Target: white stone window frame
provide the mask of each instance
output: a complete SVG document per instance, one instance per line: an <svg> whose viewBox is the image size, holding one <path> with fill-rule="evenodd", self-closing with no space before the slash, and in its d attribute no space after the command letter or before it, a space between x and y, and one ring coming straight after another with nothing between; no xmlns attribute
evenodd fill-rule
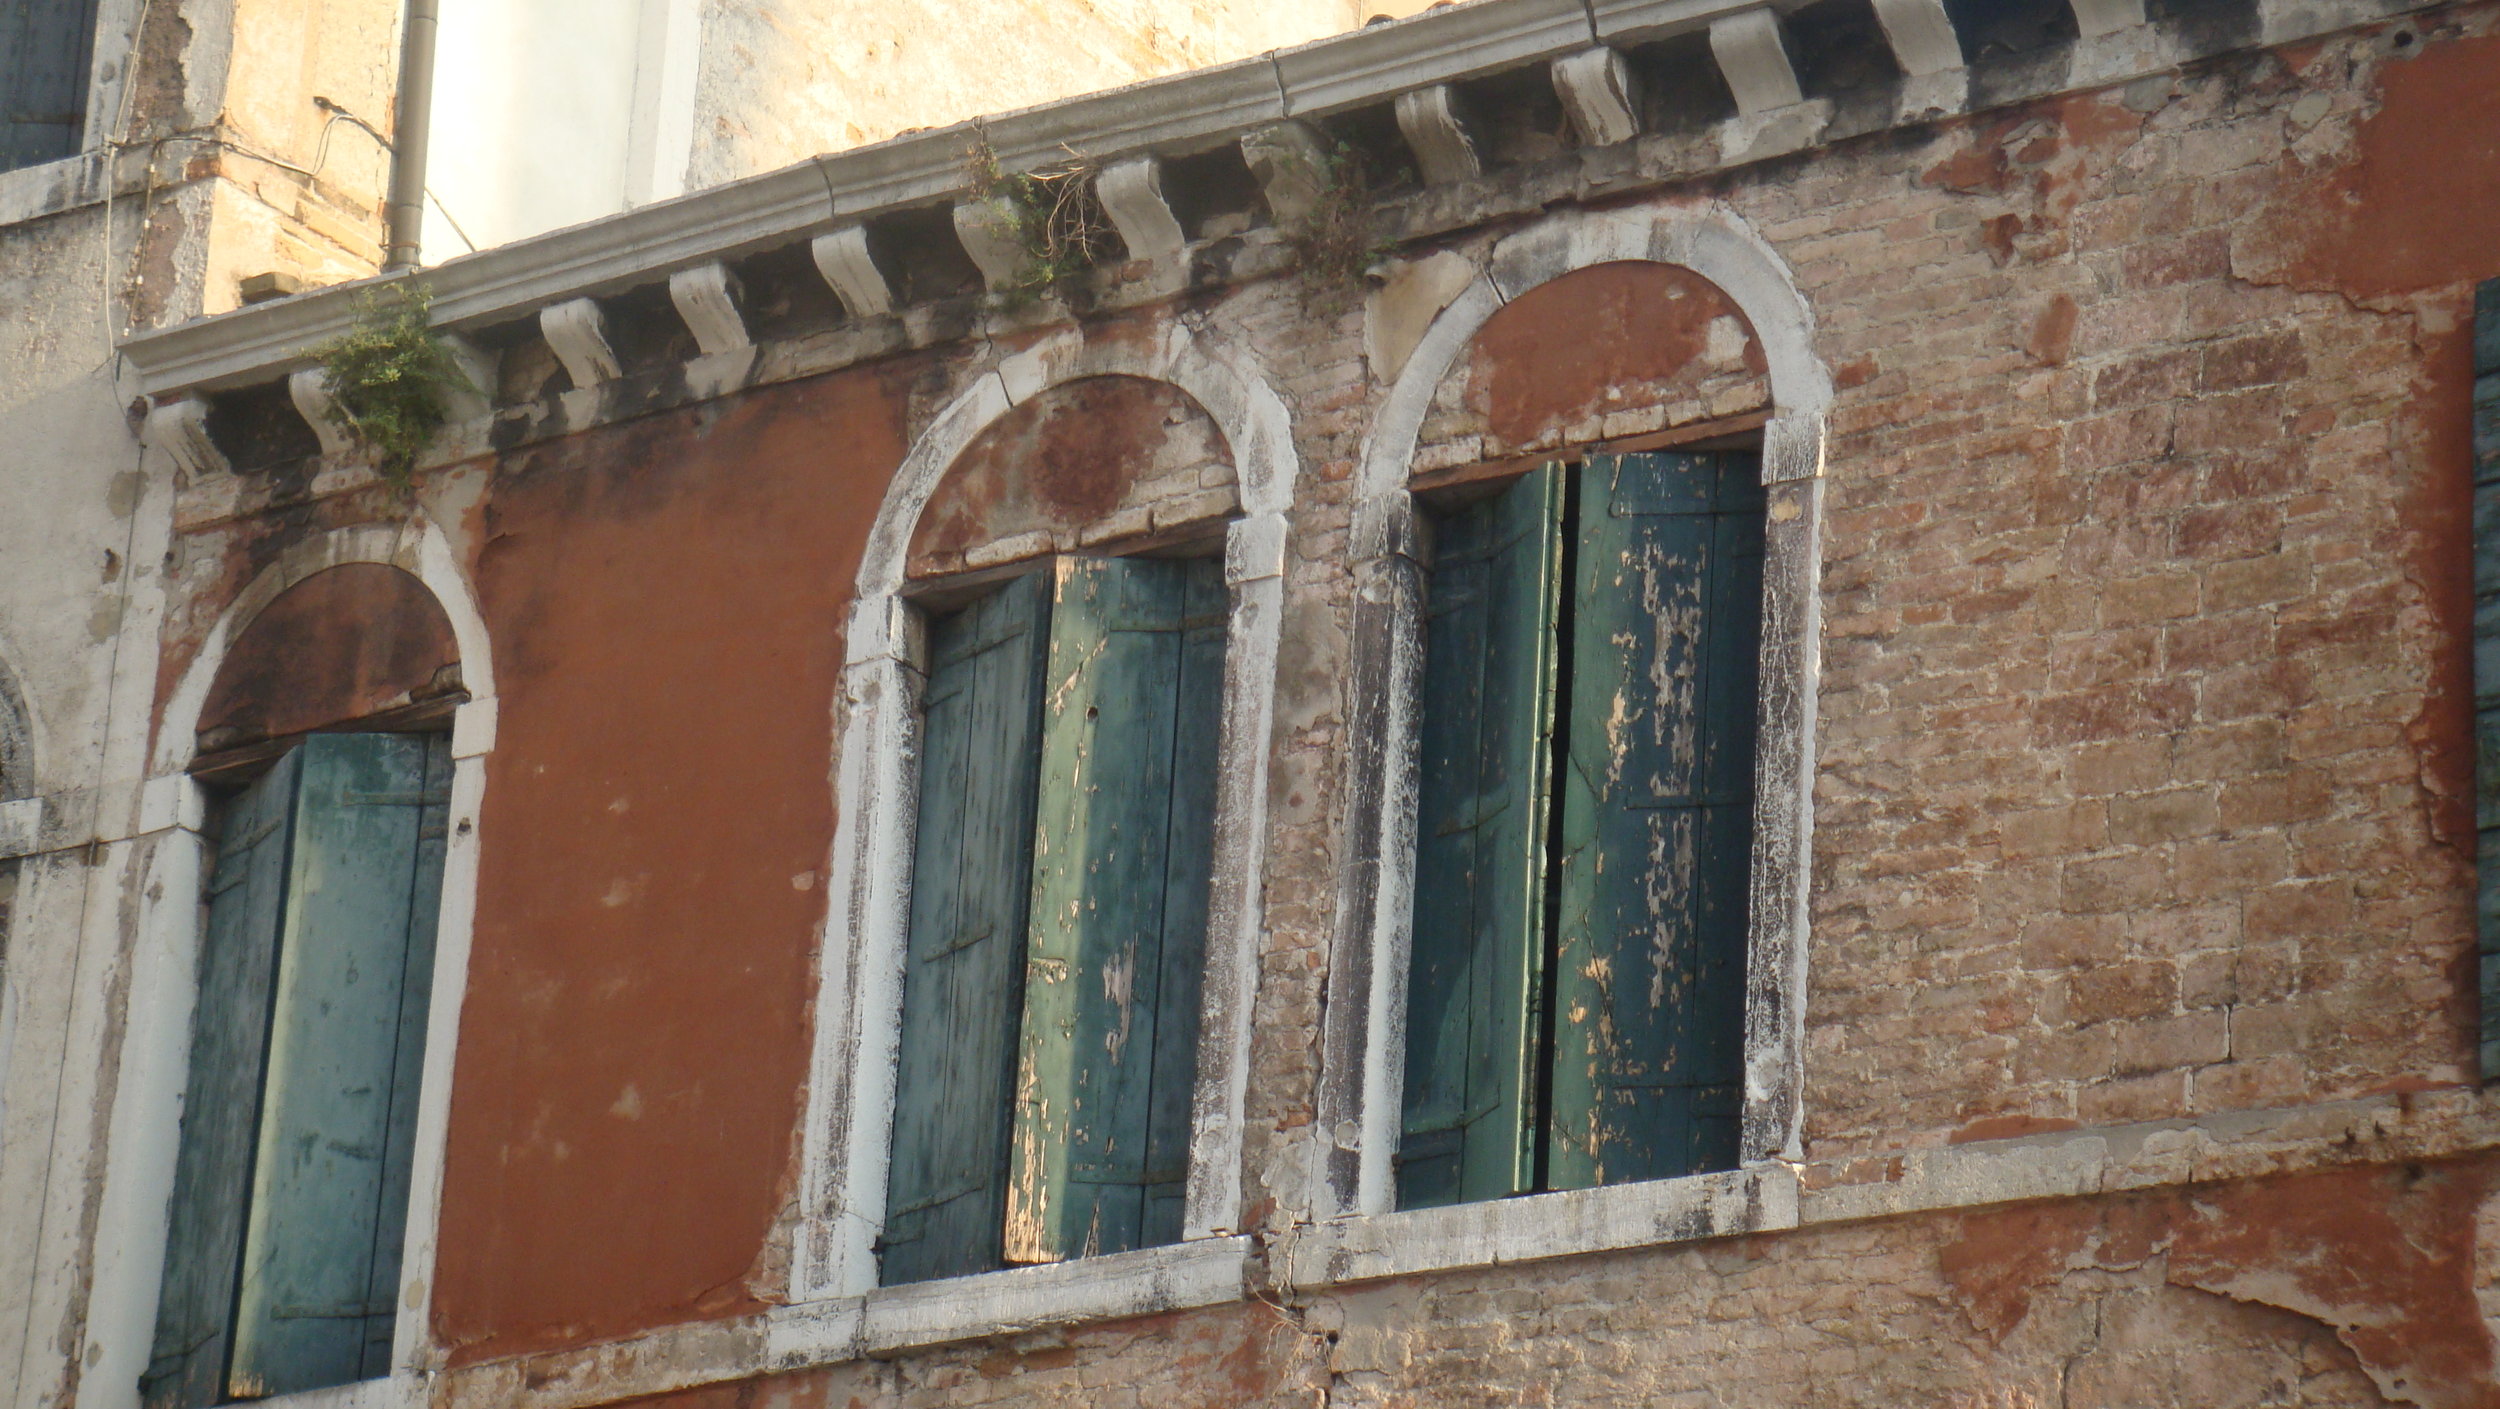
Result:
<svg viewBox="0 0 2500 1409"><path fill-rule="evenodd" d="M190 776L199 721L217 673L240 634L283 591L324 570L349 563L383 564L408 572L429 590L450 623L469 697L452 715L453 768L447 842L390 1375L256 1401L276 1409L409 1409L422 1404L441 1357L429 1339L445 1153L457 1044L473 935L486 759L495 741L496 697L485 620L445 532L422 516L403 524L347 527L294 546L261 572L215 622L164 708L141 789L140 832L160 836L141 894L96 1245L78 1400L94 1409L134 1409L152 1350L188 1070L199 944L203 933L208 789Z"/></svg>
<svg viewBox="0 0 2500 1409"><path fill-rule="evenodd" d="M1268 777L1287 527L1298 466L1286 404L1247 356L1176 320L1150 341L1065 330L999 362L943 408L904 458L881 503L858 573L836 723L836 831L832 846L788 1307L773 1322L773 1355L812 1360L1020 1327L1236 1300L1249 1241L1240 1231L1242 1125L1261 924ZM950 467L989 425L1051 387L1107 375L1168 383L1193 398L1226 437L1241 503L1224 545L1229 608L1208 929L1182 1241L1165 1247L881 1288L875 1250L885 1211L917 807L917 770L927 621L904 594L908 544L926 506Z"/></svg>
<svg viewBox="0 0 2500 1409"><path fill-rule="evenodd" d="M1797 1218L1815 702L1819 657L1818 575L1823 453L1832 378L1814 350L1811 312L1784 261L1742 218L1721 204L1559 214L1494 245L1482 273L1433 321L1388 393L1358 463L1353 543L1357 593L1348 775L1349 845L1326 1003L1315 1176L1319 1221L1285 1240L1284 1280L1309 1285L1794 1226ZM1435 390L1477 333L1506 303L1580 268L1632 260L1684 268L1714 283L1749 320L1767 360L1773 412L1763 432L1762 478L1768 492L1755 833L1752 855L1740 1168L1729 1171L1421 1210L1395 1211L1392 1158L1399 1142L1414 874L1424 566L1409 471Z"/></svg>
<svg viewBox="0 0 2500 1409"><path fill-rule="evenodd" d="M0 172L0 227L100 203L108 198L107 184L115 164L109 149L115 138L146 0L99 0L90 49L88 90L79 151L69 156Z"/></svg>

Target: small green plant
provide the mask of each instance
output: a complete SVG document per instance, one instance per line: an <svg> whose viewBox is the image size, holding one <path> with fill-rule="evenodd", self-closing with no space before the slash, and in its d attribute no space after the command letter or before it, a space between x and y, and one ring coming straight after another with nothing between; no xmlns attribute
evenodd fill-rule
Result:
<svg viewBox="0 0 2500 1409"><path fill-rule="evenodd" d="M1365 273L1395 248L1391 243L1372 238L1370 220L1373 190L1368 162L1359 150L1338 141L1325 156L1319 168L1318 195L1305 216L1286 225L1282 233L1301 278L1314 294L1342 295L1360 287Z"/></svg>
<svg viewBox="0 0 2500 1409"><path fill-rule="evenodd" d="M314 352L332 395L331 415L342 428L375 454L378 469L385 481L402 490L410 483L417 457L447 420L445 400L448 393L477 390L444 340L429 324L431 293L422 283L402 281L360 295L354 327Z"/></svg>
<svg viewBox="0 0 2500 1409"><path fill-rule="evenodd" d="M1061 160L1031 171L1004 172L986 137L978 139L967 157L972 193L977 200L1001 202L1011 217L1011 235L1025 257L1020 271L1003 294L1009 305L1028 303L1055 286L1094 267L1110 251L1111 227L1093 188L1097 165L1070 148Z"/></svg>

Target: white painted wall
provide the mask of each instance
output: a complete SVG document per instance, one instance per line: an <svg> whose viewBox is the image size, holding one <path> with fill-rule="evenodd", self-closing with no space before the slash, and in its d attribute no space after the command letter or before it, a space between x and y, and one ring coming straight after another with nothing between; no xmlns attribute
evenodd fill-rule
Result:
<svg viewBox="0 0 2500 1409"><path fill-rule="evenodd" d="M696 0L442 0L430 145L427 219L422 238L428 262L600 217L681 190L693 117L693 83L699 43Z"/></svg>
<svg viewBox="0 0 2500 1409"><path fill-rule="evenodd" d="M442 0L424 248L429 263L894 135L1235 59L1341 32L1373 14L1413 12L1430 0L1204 0L1182 7L1151 0Z"/></svg>

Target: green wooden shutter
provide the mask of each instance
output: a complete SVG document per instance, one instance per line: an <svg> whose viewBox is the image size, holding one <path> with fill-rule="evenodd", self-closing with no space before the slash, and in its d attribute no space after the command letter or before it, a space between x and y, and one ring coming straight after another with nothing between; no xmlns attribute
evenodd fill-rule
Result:
<svg viewBox="0 0 2500 1409"><path fill-rule="evenodd" d="M888 1200L882 1244L882 1279L891 1284L991 1270L1000 1262L1010 1087L1015 1066L1034 810L1034 788L1049 604L1047 574L1028 575L932 627L932 673L924 697L924 743Z"/></svg>
<svg viewBox="0 0 2500 1409"><path fill-rule="evenodd" d="M1561 575L1561 473L1550 468L1533 471L1501 495L1442 521L1428 595L1419 764L1418 831L1398 1192L1401 1207L1418 1207L1503 1196L1533 1188L1537 1018L1542 977L1557 606Z"/></svg>
<svg viewBox="0 0 2500 1409"><path fill-rule="evenodd" d="M95 0L17 0L0 8L0 171L76 155L81 146L89 82L90 52L95 22Z"/></svg>
<svg viewBox="0 0 2500 1409"><path fill-rule="evenodd" d="M232 1333L246 1209L243 1193L251 1179L279 932L283 920L300 753L290 753L224 808L218 856L208 884L191 1049L166 1258L151 1363L142 1381L143 1400L154 1409L191 1409L225 1400L225 1372Z"/></svg>
<svg viewBox="0 0 2500 1409"><path fill-rule="evenodd" d="M269 1039L228 1387L232 1397L249 1398L336 1385L387 1373L431 975L448 790L441 743L416 734L312 736L295 754L301 761L285 917L279 938Z"/></svg>
<svg viewBox="0 0 2500 1409"><path fill-rule="evenodd" d="M2480 1070L2485 1081L2500 1080L2500 279L2483 282L2477 291L2473 407L2475 569L2474 666L2477 750L2477 806L2479 865L2478 921L2481 1001Z"/></svg>
<svg viewBox="0 0 2500 1409"><path fill-rule="evenodd" d="M1753 805L1763 500L1753 454L1655 454L1596 457L1582 468L1565 768L1548 1187L1575 1188L1734 1167L1738 1151L1744 969Z"/></svg>
<svg viewBox="0 0 2500 1409"><path fill-rule="evenodd" d="M446 739L416 735L316 735L225 807L218 861L209 882L191 1060L155 1346L142 1391L150 1406L195 1406L345 1383L387 1374L406 1219L445 840L450 764Z"/></svg>
<svg viewBox="0 0 2500 1409"><path fill-rule="evenodd" d="M1226 600L1219 562L1093 558L1062 561L1056 574L1032 864L1031 909L1004 1254L1008 1262L1030 1264L1179 1240L1206 925Z"/></svg>

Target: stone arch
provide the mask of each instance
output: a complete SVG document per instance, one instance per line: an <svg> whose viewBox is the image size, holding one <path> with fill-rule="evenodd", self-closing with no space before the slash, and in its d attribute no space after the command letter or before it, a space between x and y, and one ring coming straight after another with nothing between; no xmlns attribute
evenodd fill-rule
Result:
<svg viewBox="0 0 2500 1409"><path fill-rule="evenodd" d="M346 564L375 564L396 568L414 578L429 592L448 625L464 685L474 703L493 700L494 680L483 615L446 535L431 521L416 519L400 525L367 525L342 529L296 544L259 573L216 620L164 706L151 759L151 773L159 777L182 772L197 749L197 734L208 713L210 694L241 636L279 597L321 573Z"/></svg>
<svg viewBox="0 0 2500 1409"><path fill-rule="evenodd" d="M1256 985L1257 903L1264 860L1267 742L1273 717L1286 519L1298 470L1287 406L1251 360L1176 323L1152 331L1067 329L999 362L946 405L914 443L891 481L867 540L848 628L843 698L837 705L835 779L838 824L829 866L827 931L821 947L815 1040L791 1278L794 1300L861 1293L876 1285L875 1243L883 1213L917 782L917 695L923 622L902 594L914 533L947 471L993 423L1047 390L1090 378L1121 376L1172 384L1205 411L1223 435L1234 467L1240 514L1228 527L1225 554L1231 609L1217 794L1216 851L1184 1229L1191 1240L1234 1230L1240 1205L1240 1126L1248 1079L1248 1031Z"/></svg>
<svg viewBox="0 0 2500 1409"><path fill-rule="evenodd" d="M1573 272L1616 262L1645 262L1687 269L1723 294L1750 327L1769 383L1771 411L1762 428L1763 481L1773 494L1767 534L1756 827L1747 991L1743 1161L1757 1169L1799 1157L1815 672L1817 665L1820 480L1833 380L1815 348L1812 312L1779 254L1731 209L1713 205L1560 213L1494 244L1477 277L1432 320L1392 384L1363 447L1355 478L1356 652L1378 664L1355 670L1348 759L1350 845L1329 979L1319 1129L1347 1132L1318 1153L1323 1213L1387 1212L1400 1109L1415 836L1415 694L1421 674L1420 529L1407 483L1436 390L1479 332L1509 303Z"/></svg>

